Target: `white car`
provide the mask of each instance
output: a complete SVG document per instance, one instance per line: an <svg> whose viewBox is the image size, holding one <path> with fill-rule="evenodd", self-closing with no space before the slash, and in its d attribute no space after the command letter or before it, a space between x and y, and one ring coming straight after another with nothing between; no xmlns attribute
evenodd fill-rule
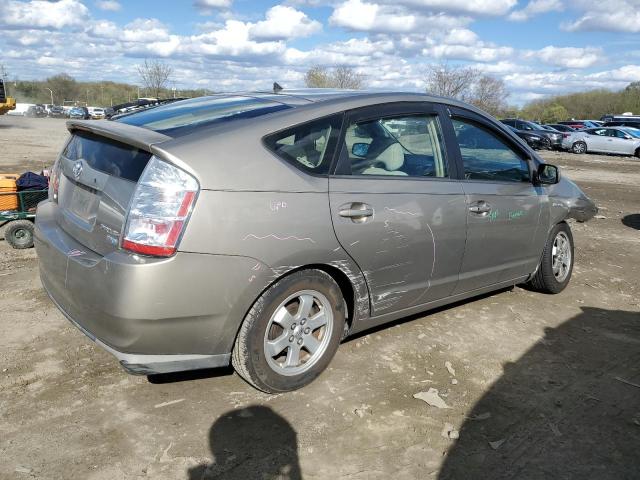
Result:
<svg viewBox="0 0 640 480"><path fill-rule="evenodd" d="M104 119L106 115L104 109L102 108L94 107L89 109L90 113L92 119Z"/></svg>
<svg viewBox="0 0 640 480"><path fill-rule="evenodd" d="M600 153L607 153L625 155L634 155L640 158L640 131L631 128L621 127L593 128L574 132L569 134L563 134L563 140L562 147L577 154L581 154L589 152Z"/></svg>

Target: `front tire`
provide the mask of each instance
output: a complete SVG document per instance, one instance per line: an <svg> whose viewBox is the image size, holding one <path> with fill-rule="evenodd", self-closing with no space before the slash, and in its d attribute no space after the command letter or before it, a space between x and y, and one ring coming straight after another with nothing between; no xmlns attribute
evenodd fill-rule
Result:
<svg viewBox="0 0 640 480"><path fill-rule="evenodd" d="M576 154L583 154L587 153L587 146L585 142L580 141L576 142L572 145L572 152Z"/></svg>
<svg viewBox="0 0 640 480"><path fill-rule="evenodd" d="M574 258L574 245L571 230L567 223L562 222L556 225L552 230L548 238L539 267L536 273L530 281L531 286L534 290L545 293L554 294L559 293L565 289L569 282L572 274Z"/></svg>
<svg viewBox="0 0 640 480"><path fill-rule="evenodd" d="M33 247L33 241L34 223L28 220L13 220L6 226L4 236L8 244L15 249L25 249Z"/></svg>
<svg viewBox="0 0 640 480"><path fill-rule="evenodd" d="M316 269L298 271L280 280L262 294L247 313L236 339L232 356L232 363L237 373L254 387L268 393L278 393L295 390L309 384L327 367L337 350L344 330L345 320L345 303L339 287L329 274Z"/></svg>

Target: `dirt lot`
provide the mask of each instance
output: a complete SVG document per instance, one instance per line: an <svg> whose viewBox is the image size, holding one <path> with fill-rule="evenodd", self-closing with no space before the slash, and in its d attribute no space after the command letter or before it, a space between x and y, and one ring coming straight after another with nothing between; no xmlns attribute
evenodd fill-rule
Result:
<svg viewBox="0 0 640 480"><path fill-rule="evenodd" d="M0 242L0 479L185 479L234 478L377 479L564 478L631 479L640 475L640 162L619 157L544 153L545 158L557 164L598 202L603 218L572 226L577 246L574 275L569 288L559 295L547 296L516 288L412 318L344 342L330 368L313 385L294 393L270 396L256 392L229 369L152 378L127 376L112 357L92 344L58 312L40 288L35 251L17 251ZM0 171L39 169L52 163L65 137L64 121L0 116ZM436 408L412 396L434 387L449 408Z"/></svg>

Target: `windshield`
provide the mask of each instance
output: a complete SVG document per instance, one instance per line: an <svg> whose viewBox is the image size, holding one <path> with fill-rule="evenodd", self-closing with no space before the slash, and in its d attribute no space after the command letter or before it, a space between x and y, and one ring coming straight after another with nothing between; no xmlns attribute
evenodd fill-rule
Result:
<svg viewBox="0 0 640 480"><path fill-rule="evenodd" d="M639 129L627 127L619 129L630 135L636 138L640 138L640 131Z"/></svg>
<svg viewBox="0 0 640 480"><path fill-rule="evenodd" d="M200 126L222 123L242 118L251 118L290 108L290 106L263 99L239 96L207 96L176 102L126 115L116 121L146 128L170 135L185 134Z"/></svg>

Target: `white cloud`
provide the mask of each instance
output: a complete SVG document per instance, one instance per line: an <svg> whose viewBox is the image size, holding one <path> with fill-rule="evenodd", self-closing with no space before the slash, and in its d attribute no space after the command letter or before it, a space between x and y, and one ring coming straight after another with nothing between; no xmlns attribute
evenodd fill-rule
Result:
<svg viewBox="0 0 640 480"><path fill-rule="evenodd" d="M513 21L525 21L534 16L552 11L562 11L564 7L561 0L530 0L526 7L520 10L514 11L510 14L508 18Z"/></svg>
<svg viewBox="0 0 640 480"><path fill-rule="evenodd" d="M478 45L453 45L439 44L424 50L423 55L437 58L438 59L453 59L474 61L481 62L492 62L500 60L513 55L514 49L510 47L484 46L481 41Z"/></svg>
<svg viewBox="0 0 640 480"><path fill-rule="evenodd" d="M431 12L443 12L471 14L481 16L501 16L505 14L517 4L517 0L382 0L387 3L409 7L413 9L419 9Z"/></svg>
<svg viewBox="0 0 640 480"><path fill-rule="evenodd" d="M564 29L570 31L598 31L627 32L636 33L640 32L640 12L637 0L609 0L605 2L585 1L583 0L577 3L585 9L585 13L579 18L572 22L567 22L562 25Z"/></svg>
<svg viewBox="0 0 640 480"><path fill-rule="evenodd" d="M288 6L276 5L268 10L265 15L266 19L253 24L250 28L250 34L253 39L262 40L282 40L300 37L306 37L322 30L322 24L315 20L310 19L305 13Z"/></svg>
<svg viewBox="0 0 640 480"><path fill-rule="evenodd" d="M21 2L10 0L0 9L0 26L12 28L51 29L57 30L69 27L81 27L89 16L89 10L80 2L76 0L61 0L53 2L41 0L33 0L29 2Z"/></svg>
<svg viewBox="0 0 640 480"><path fill-rule="evenodd" d="M220 9L227 9L231 7L233 0L195 0L193 4L196 9L203 15L209 15L213 13L213 11Z"/></svg>
<svg viewBox="0 0 640 480"><path fill-rule="evenodd" d="M329 20L332 25L343 27L350 30L357 31L392 33L424 32L433 29L440 30L451 29L463 26L469 23L471 19L467 17L453 16L442 14L427 14L412 12L401 7L367 2L362 0L346 0L336 6Z"/></svg>
<svg viewBox="0 0 640 480"><path fill-rule="evenodd" d="M537 58L549 65L575 69L584 69L595 65L604 61L604 55L601 48L588 47L584 48L572 47L563 47L547 46L540 50L536 51L530 51L525 53L525 57L530 58Z"/></svg>
<svg viewBox="0 0 640 480"><path fill-rule="evenodd" d="M100 9L106 11L117 11L121 10L122 6L121 5L118 1L112 0L99 0L97 1L96 2L96 6Z"/></svg>

